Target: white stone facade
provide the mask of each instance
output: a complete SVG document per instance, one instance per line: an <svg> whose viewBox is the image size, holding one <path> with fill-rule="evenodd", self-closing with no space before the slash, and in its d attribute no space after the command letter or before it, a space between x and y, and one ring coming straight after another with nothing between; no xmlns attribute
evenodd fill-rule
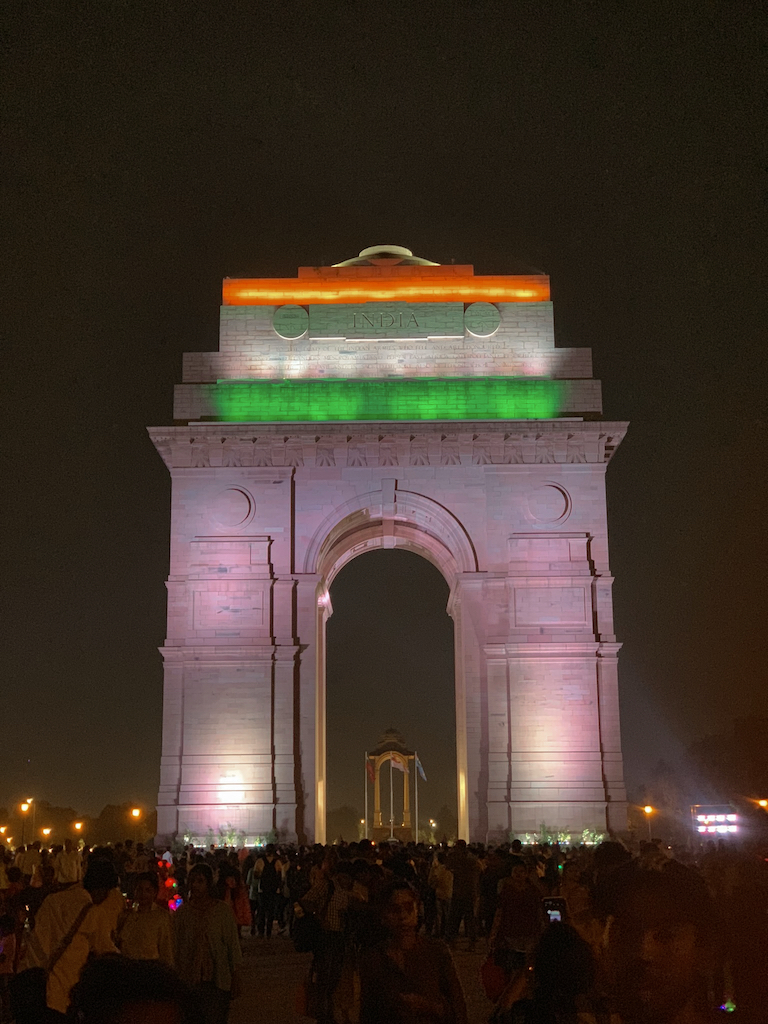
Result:
<svg viewBox="0 0 768 1024"><path fill-rule="evenodd" d="M450 585L449 612L455 621L459 832L469 840L498 841L546 826L572 832L625 828L626 810L620 744L616 639L613 626L605 499L605 469L627 425L565 418L546 421L286 424L198 423L151 429L151 436L172 475L171 562L168 595L162 775L158 807L160 836L198 834L230 824L251 839L275 831L282 837L312 842L325 840L325 623L331 611L328 587L345 562L371 548L407 547L435 563ZM272 307L224 307L221 353L185 356L185 383L177 394L176 419L189 419L204 385L224 376L267 376L269 351L285 355L288 344L269 330ZM520 351L548 366L548 375L585 376L599 409L599 383L591 380L588 350L555 350L548 303L540 303L535 341L499 339L496 350L475 339L435 350L435 367L413 361L424 353L403 351L401 367L441 374L459 358L460 372L511 374ZM355 352L373 376L384 376L401 342ZM516 331L529 316L534 303L518 305ZM328 368L328 341L316 365ZM502 323L512 323L512 304L502 311ZM309 338L300 357L311 361Z"/></svg>

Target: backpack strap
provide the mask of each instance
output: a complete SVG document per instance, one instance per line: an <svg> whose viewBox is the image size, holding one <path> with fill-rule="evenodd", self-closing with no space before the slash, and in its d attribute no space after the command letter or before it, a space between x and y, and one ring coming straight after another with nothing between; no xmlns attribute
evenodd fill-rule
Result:
<svg viewBox="0 0 768 1024"><path fill-rule="evenodd" d="M84 920L88 912L94 905L92 902L82 907L69 930L49 958L45 969L47 974L51 974L55 966L66 951L73 940Z"/></svg>

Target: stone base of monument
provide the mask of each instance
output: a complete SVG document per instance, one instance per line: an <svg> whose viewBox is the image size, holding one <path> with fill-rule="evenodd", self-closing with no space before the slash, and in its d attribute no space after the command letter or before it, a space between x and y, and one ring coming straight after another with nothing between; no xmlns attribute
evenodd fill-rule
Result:
<svg viewBox="0 0 768 1024"><path fill-rule="evenodd" d="M396 825L392 831L388 825L386 826L377 826L373 828L371 837L374 843L386 842L394 835L395 840L406 843L413 841L413 831L411 827L401 826Z"/></svg>

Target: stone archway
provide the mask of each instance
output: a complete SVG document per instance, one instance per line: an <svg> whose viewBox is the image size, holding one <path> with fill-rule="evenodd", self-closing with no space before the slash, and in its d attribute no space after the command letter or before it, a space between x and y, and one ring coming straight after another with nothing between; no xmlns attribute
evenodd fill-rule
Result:
<svg viewBox="0 0 768 1024"><path fill-rule="evenodd" d="M484 453L508 446L513 435L478 434L468 443L466 464L444 463L440 447L454 443L446 425L432 430L434 465L408 463L413 434L370 442L368 434L319 437L310 429L285 436L278 424L260 428L199 424L152 433L173 471L173 535L165 666L165 704L158 834L201 836L230 824L252 841L272 833L308 842L322 839L325 816L325 623L332 578L349 559L372 548L406 548L434 563L450 586L448 612L454 620L459 833L473 841L499 841L546 826L573 833L625 827L618 710L617 645L612 629L603 472L615 439L602 426L554 422L538 428L543 452L580 438L586 462L487 463ZM401 450L403 466L378 465L384 445ZM346 470L309 462L319 450L330 451ZM364 440L370 466L348 465L354 451L356 463ZM271 450L271 466L254 465L257 451ZM212 466L227 450L234 465Z"/></svg>

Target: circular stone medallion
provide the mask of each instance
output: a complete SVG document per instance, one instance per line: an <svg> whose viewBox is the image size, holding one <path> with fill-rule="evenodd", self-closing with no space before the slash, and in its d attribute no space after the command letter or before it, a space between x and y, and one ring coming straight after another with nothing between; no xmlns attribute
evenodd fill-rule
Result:
<svg viewBox="0 0 768 1024"><path fill-rule="evenodd" d="M555 484L546 484L535 489L528 497L527 501L530 514L535 521L544 524L554 524L562 522L568 517L571 507L570 497L564 489Z"/></svg>
<svg viewBox="0 0 768 1024"><path fill-rule="evenodd" d="M474 302L465 310L464 321L466 330L475 337L484 338L489 337L496 333L500 325L500 313L496 306L487 302Z"/></svg>
<svg viewBox="0 0 768 1024"><path fill-rule="evenodd" d="M252 498L244 491L238 488L229 488L219 493L212 501L210 507L210 514L212 519L221 526L231 528L243 525L250 518L253 508Z"/></svg>
<svg viewBox="0 0 768 1024"><path fill-rule="evenodd" d="M278 335L285 340L297 340L303 337L307 332L309 319L307 311L301 306L291 304L278 307L273 315L273 328Z"/></svg>

